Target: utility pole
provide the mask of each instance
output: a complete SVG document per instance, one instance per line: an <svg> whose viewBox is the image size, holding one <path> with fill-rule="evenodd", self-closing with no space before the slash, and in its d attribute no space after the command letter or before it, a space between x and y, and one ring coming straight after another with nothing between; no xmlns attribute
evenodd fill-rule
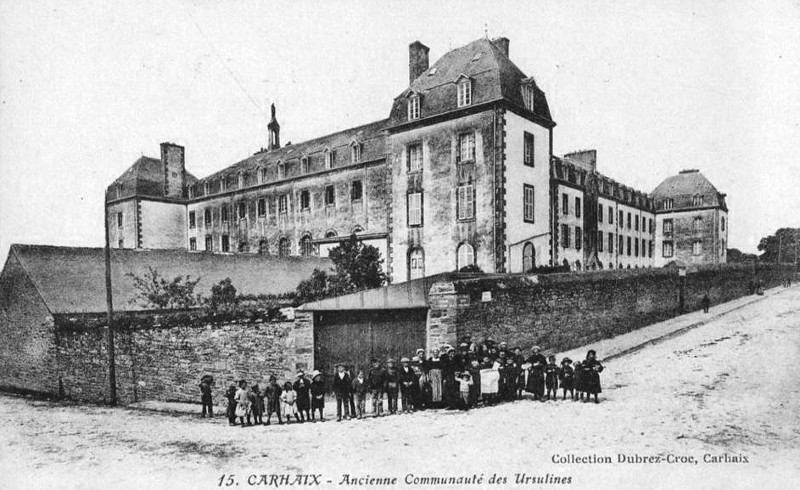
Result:
<svg viewBox="0 0 800 490"><path fill-rule="evenodd" d="M108 216L108 194L106 191L106 198L104 202L105 244L105 280L107 311L107 346L109 369L109 392L110 404L114 407L117 403L116 381L115 366L115 351L114 340L113 317L113 304L111 274L111 258Z"/></svg>

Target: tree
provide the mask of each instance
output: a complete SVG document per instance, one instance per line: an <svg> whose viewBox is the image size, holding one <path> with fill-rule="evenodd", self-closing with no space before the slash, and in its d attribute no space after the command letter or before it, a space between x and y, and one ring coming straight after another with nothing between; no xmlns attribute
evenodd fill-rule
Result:
<svg viewBox="0 0 800 490"><path fill-rule="evenodd" d="M227 278L220 281L219 283L212 286L211 291L210 306L212 310L231 311L236 308L238 301L236 288L233 286L230 278Z"/></svg>
<svg viewBox="0 0 800 490"><path fill-rule="evenodd" d="M142 306L154 309L186 309L197 305L199 301L199 296L194 294L195 287L201 279L191 280L190 276L177 276L171 281L161 277L158 271L149 266L147 270L141 277L129 272L125 275L133 279L134 288L138 290L137 296L130 301L133 304L138 302Z"/></svg>
<svg viewBox="0 0 800 490"><path fill-rule="evenodd" d="M796 228L782 228L777 230L775 234L762 238L758 246L758 250L762 252L759 258L763 261L768 262L774 262L791 263L796 262L798 249L798 239L800 239L800 229Z"/></svg>
<svg viewBox="0 0 800 490"><path fill-rule="evenodd" d="M731 248L726 250L727 262L732 263L753 262L758 260L758 256L755 254L745 253L735 248Z"/></svg>
<svg viewBox="0 0 800 490"><path fill-rule="evenodd" d="M324 271L316 268L309 279L303 280L297 287L296 291L295 302L299 304L307 303L321 299L327 296L328 292L328 274Z"/></svg>

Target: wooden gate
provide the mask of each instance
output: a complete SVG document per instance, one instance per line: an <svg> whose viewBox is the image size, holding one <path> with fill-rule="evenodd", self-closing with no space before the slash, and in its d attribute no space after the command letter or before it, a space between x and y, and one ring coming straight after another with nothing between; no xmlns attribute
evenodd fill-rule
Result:
<svg viewBox="0 0 800 490"><path fill-rule="evenodd" d="M372 357L379 359L383 365L388 357L395 358L399 365L400 358L413 356L417 348L425 348L426 334L427 308L415 309L348 311L321 311L316 313L314 338L315 352L314 367L327 375L329 381L337 363L342 363L353 368L354 377L359 369L368 369L369 362Z"/></svg>

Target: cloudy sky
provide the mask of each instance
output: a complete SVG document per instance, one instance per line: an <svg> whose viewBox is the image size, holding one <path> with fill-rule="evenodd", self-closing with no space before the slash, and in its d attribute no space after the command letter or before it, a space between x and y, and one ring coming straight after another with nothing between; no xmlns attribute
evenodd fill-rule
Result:
<svg viewBox="0 0 800 490"><path fill-rule="evenodd" d="M141 155L159 156L159 142L172 141L186 146L187 170L201 178L265 147L268 103L276 102L284 141L300 141L388 116L392 99L407 86L408 43L418 39L430 47L432 61L451 49L486 35L509 37L511 59L546 91L556 126L555 153L596 147L601 172L646 192L682 168L699 168L727 196L731 214L731 246L754 252L759 238L782 226L800 226L800 0L701 2L689 0L650 2L484 1L391 2L141 1L137 2L0 0L0 255L4 258L11 242L100 246L103 242L103 189Z"/></svg>

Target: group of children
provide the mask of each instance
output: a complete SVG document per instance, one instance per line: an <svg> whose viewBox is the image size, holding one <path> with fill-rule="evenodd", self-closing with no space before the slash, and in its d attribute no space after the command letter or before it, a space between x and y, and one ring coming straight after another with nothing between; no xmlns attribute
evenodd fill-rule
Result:
<svg viewBox="0 0 800 490"><path fill-rule="evenodd" d="M539 347L533 347L531 355L524 358L520 348L509 349L505 341L497 345L489 338L481 345L464 338L457 350L447 345L431 350L431 355L425 359L423 349L418 349L414 357L402 357L398 366L394 359L388 359L385 366L373 358L368 369L358 371L355 377L345 364L337 365L330 383L336 402L337 420L352 418L363 419L367 414L366 405L369 397L372 416L384 416L384 396L389 414L406 413L429 408L468 409L481 404L488 405L522 398L524 392L532 394L534 401L558 400L558 390L562 389L562 398L589 402L592 394L596 404L601 389L599 376L603 369L594 350L589 350L585 360L575 363L565 356L558 365L555 356L543 356ZM273 375L263 390L257 384L249 387L245 380L229 387L226 393L228 401L227 413L230 425L270 424L273 413L279 423L324 421L326 384L320 371L313 371L309 377L300 370L294 383L287 381L281 386ZM201 382L204 406L207 392Z"/></svg>

